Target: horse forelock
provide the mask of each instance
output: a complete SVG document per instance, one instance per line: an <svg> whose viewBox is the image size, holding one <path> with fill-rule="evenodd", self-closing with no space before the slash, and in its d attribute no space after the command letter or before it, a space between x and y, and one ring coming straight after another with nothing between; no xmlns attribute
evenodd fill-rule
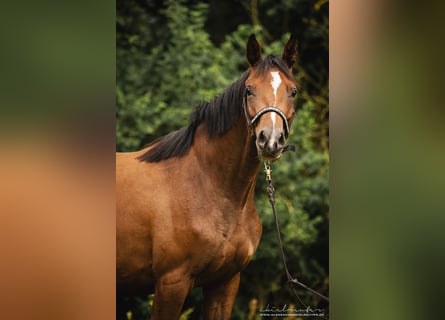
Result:
<svg viewBox="0 0 445 320"><path fill-rule="evenodd" d="M281 58L271 55L269 55L255 66L255 77L257 77L261 76L264 78L269 73L270 69L275 67L276 68L281 72L290 80L294 81L294 77L291 71L284 60Z"/></svg>

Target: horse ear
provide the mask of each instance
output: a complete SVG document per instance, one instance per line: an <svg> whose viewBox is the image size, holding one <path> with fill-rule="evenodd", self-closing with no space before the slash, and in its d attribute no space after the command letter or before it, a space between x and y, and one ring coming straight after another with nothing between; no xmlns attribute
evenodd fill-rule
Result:
<svg viewBox="0 0 445 320"><path fill-rule="evenodd" d="M256 65L260 60L261 62L261 49L259 44L254 34L251 34L248 40L247 45L247 58L249 63L252 67Z"/></svg>
<svg viewBox="0 0 445 320"><path fill-rule="evenodd" d="M296 36L293 34L291 34L290 38L285 47L283 53L282 57L283 59L287 64L289 68L292 68L297 59L297 55L298 43Z"/></svg>

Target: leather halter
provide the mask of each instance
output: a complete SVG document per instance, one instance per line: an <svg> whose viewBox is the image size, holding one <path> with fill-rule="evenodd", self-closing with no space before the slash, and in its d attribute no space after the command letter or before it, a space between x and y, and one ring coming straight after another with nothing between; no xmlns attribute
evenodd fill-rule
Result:
<svg viewBox="0 0 445 320"><path fill-rule="evenodd" d="M247 111L247 104L246 100L247 96L243 100L243 107L246 119L249 127L252 133L256 123L262 115L263 115L270 112L274 112L279 115L282 119L284 124L285 136L287 140L291 127L288 122L284 113L278 108L274 106L267 106L257 112L253 118L250 118Z"/></svg>

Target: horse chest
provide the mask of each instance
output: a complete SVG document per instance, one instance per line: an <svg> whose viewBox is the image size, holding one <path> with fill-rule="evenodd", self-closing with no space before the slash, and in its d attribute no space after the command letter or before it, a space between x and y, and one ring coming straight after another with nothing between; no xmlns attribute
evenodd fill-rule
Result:
<svg viewBox="0 0 445 320"><path fill-rule="evenodd" d="M229 268L232 266L237 269L242 269L250 260L254 253L256 249L256 244L253 237L241 234L234 235L231 239L224 243L224 248L219 256L214 260L218 261L220 259L224 268Z"/></svg>
<svg viewBox="0 0 445 320"><path fill-rule="evenodd" d="M257 248L261 235L261 225L257 214L255 213L248 219L242 221L229 231L215 235L212 241L207 242L208 247L212 254L208 256L208 259L205 264L201 269L196 281L199 283L205 283L210 279L223 278L230 277L239 272L248 264Z"/></svg>

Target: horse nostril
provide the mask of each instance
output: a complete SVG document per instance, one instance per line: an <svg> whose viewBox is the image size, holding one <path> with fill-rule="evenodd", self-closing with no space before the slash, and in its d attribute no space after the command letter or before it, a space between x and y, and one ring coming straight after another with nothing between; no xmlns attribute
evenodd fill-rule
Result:
<svg viewBox="0 0 445 320"><path fill-rule="evenodd" d="M264 146L266 143L267 138L264 132L265 131L261 131L259 134L257 139L259 144L262 146Z"/></svg>
<svg viewBox="0 0 445 320"><path fill-rule="evenodd" d="M281 133L278 141L280 145L284 145L285 144L285 140L284 135L285 134Z"/></svg>

